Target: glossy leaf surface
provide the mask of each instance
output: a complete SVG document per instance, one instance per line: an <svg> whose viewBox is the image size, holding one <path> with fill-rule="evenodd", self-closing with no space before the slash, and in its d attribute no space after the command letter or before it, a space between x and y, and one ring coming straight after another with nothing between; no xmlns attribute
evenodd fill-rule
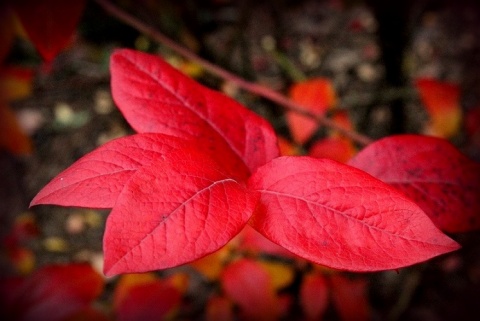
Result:
<svg viewBox="0 0 480 321"><path fill-rule="evenodd" d="M286 157L277 158L259 169L248 182L249 187L261 193L260 202L254 215L249 223L263 235L294 253L313 262L334 268L355 271L371 271L398 268L426 260L432 257L457 249L459 245L440 232L419 207L395 189L367 174L350 166L326 159L316 159L308 157Z"/></svg>
<svg viewBox="0 0 480 321"><path fill-rule="evenodd" d="M167 160L159 159L138 170L126 184L107 220L104 238L105 265L104 270L107 275L129 272L140 272L166 268L190 262L217 250L223 246L243 228L254 210L257 198L255 194L247 191L244 187L222 171L222 167L209 157L192 149L169 154Z"/></svg>
<svg viewBox="0 0 480 321"><path fill-rule="evenodd" d="M348 163L365 171L403 192L420 206L440 229L449 232L463 232L480 228L480 165L469 159L447 141L439 138L417 135L400 135L385 138L375 142L361 151Z"/></svg>
<svg viewBox="0 0 480 321"><path fill-rule="evenodd" d="M139 133L154 132L167 134L189 139L201 139L203 148L214 155L223 150L231 150L237 157L237 164L230 164L247 177L248 173L279 155L275 134L269 123L230 98L201 85L183 74L158 57L136 51L124 49L116 51L111 57L112 92L114 100L131 126Z"/></svg>

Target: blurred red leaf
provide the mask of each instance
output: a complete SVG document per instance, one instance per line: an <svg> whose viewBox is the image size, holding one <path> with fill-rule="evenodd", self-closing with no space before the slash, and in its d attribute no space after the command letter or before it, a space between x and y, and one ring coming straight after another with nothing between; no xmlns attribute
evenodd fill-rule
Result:
<svg viewBox="0 0 480 321"><path fill-rule="evenodd" d="M309 155L313 157L320 158L328 158L340 162L345 163L355 155L355 148L353 144L350 139L345 138L337 136L339 137L331 137L317 140L313 144L309 151Z"/></svg>
<svg viewBox="0 0 480 321"><path fill-rule="evenodd" d="M295 102L302 106L307 110L318 116L323 116L328 109L334 107L336 103L336 94L330 80L323 78L314 78L304 82L294 84L290 89L290 98ZM288 124L292 135L295 141L300 144L304 144L318 128L318 122L306 116L301 115L297 113L288 111L286 114Z"/></svg>
<svg viewBox="0 0 480 321"><path fill-rule="evenodd" d="M2 280L0 284L0 307L4 317L9 320L62 321L71 316L81 311L100 295L103 289L103 279L90 265L84 264L71 264L67 265L53 265L44 267L36 271L27 278Z"/></svg>
<svg viewBox="0 0 480 321"><path fill-rule="evenodd" d="M478 149L477 152L480 156L480 106L470 109L465 116L465 127L467 135L472 145Z"/></svg>
<svg viewBox="0 0 480 321"><path fill-rule="evenodd" d="M131 287L126 295L116 308L115 313L118 321L130 321L147 320L152 321L159 320L165 320L168 316L172 317L175 313L181 302L181 294L176 288L169 283L162 280L158 280L137 285Z"/></svg>
<svg viewBox="0 0 480 321"><path fill-rule="evenodd" d="M91 307L88 307L67 318L65 321L110 321L110 317L109 319L106 314L95 309Z"/></svg>
<svg viewBox="0 0 480 321"><path fill-rule="evenodd" d="M322 320L322 317L326 310L328 305L328 287L325 278L322 274L318 273L311 273L304 275L301 285L300 290L300 305L307 320Z"/></svg>
<svg viewBox="0 0 480 321"><path fill-rule="evenodd" d="M301 151L300 147L296 145L287 139L283 137L279 136L281 137L278 137L278 146L279 144L280 155L285 156L289 156L300 155Z"/></svg>
<svg viewBox="0 0 480 321"><path fill-rule="evenodd" d="M139 133L150 132L163 133L188 139L201 140L203 149L224 162L223 154L230 153L237 156L237 161L232 157L224 163L246 178L250 172L279 155L275 132L267 121L230 98L201 85L183 74L158 57L136 51L124 49L116 51L111 57L112 92L114 100L131 126Z"/></svg>
<svg viewBox="0 0 480 321"><path fill-rule="evenodd" d="M458 85L439 81L434 79L426 78L420 78L415 81L415 84L419 92L421 100L427 111L430 116L430 121L426 130L426 134L447 138L452 136L457 133L460 127L462 119L462 113L460 105L460 89Z"/></svg>
<svg viewBox="0 0 480 321"><path fill-rule="evenodd" d="M33 81L35 74L35 70L31 68L21 66L11 65L1 66L0 73L0 101L8 102L27 97L31 94Z"/></svg>
<svg viewBox="0 0 480 321"><path fill-rule="evenodd" d="M228 299L223 297L217 297L213 297L208 300L206 308L206 316L205 320L212 321L233 321L235 320L233 312L233 306L232 302Z"/></svg>
<svg viewBox="0 0 480 321"><path fill-rule="evenodd" d="M115 310L118 309L121 304L128 294L131 289L136 286L152 283L158 280L158 278L155 274L151 273L137 273L135 274L125 274L121 276L116 285L113 295L113 307Z"/></svg>
<svg viewBox="0 0 480 321"><path fill-rule="evenodd" d="M232 299L240 308L246 320L276 320L281 312L278 305L278 300L269 272L259 263L253 260L247 259L241 259L232 263L225 268L221 277L221 282L224 290L228 297Z"/></svg>
<svg viewBox="0 0 480 321"><path fill-rule="evenodd" d="M480 165L465 156L446 140L438 138L418 135L400 135L384 138L371 144L361 151L351 160L349 164L363 170L394 187L416 202L439 228L447 232L464 232L480 228L480 199L479 195L480 187Z"/></svg>
<svg viewBox="0 0 480 321"><path fill-rule="evenodd" d="M371 320L372 316L370 310L367 290L368 284L365 278L360 278L352 280L337 274L331 275L331 290L332 300L335 306L337 312L341 320L346 321L354 320L359 321L366 320Z"/></svg>
<svg viewBox="0 0 480 321"><path fill-rule="evenodd" d="M249 223L266 237L303 258L329 267L354 271L372 271L398 268L410 265L459 248L458 244L440 232L419 207L393 188L369 175L350 166L326 159L285 156L276 159L257 170L248 182L249 187L261 193L260 202Z"/></svg>
<svg viewBox="0 0 480 321"><path fill-rule="evenodd" d="M8 6L1 2L0 7L0 67L11 50L11 47L13 43L15 31L14 30L14 18L12 12Z"/></svg>
<svg viewBox="0 0 480 321"><path fill-rule="evenodd" d="M82 16L86 1L82 0L65 1L61 0L17 0L12 2L13 7L30 39L40 54L46 62L52 61L60 51L66 47L70 41Z"/></svg>

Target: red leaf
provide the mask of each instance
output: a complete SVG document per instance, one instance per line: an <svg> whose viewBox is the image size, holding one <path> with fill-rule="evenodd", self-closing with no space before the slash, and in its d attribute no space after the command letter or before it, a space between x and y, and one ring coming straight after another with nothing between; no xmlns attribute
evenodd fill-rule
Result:
<svg viewBox="0 0 480 321"><path fill-rule="evenodd" d="M335 105L336 101L336 94L330 80L321 78L315 78L304 82L294 84L290 90L290 96L292 100L301 105L307 110L318 116L323 116L327 110ZM286 115L291 133L295 141L301 144L305 143L318 128L318 122L311 118L294 112L287 112Z"/></svg>
<svg viewBox="0 0 480 321"><path fill-rule="evenodd" d="M430 116L430 122L426 131L427 134L443 137L450 137L456 134L461 124L462 112L460 105L460 89L458 85L439 81L435 79L425 78L421 78L416 80L415 84L419 92L422 102Z"/></svg>
<svg viewBox="0 0 480 321"><path fill-rule="evenodd" d="M352 159L349 164L365 171L396 188L404 193L418 204L440 229L449 232L463 232L480 228L480 198L478 193L480 189L480 165L472 161L462 154L452 145L448 141L438 138L416 135L399 135L389 137L379 140L365 148Z"/></svg>
<svg viewBox="0 0 480 321"><path fill-rule="evenodd" d="M131 126L138 132L157 132L190 139L201 139L202 146L213 155L225 149L233 151L238 158L237 164L232 164L238 171L248 177L248 171L244 171L245 165L250 172L279 155L275 133L269 123L230 98L220 93L205 87L184 75L156 56L126 49L116 51L111 57L112 92L114 100Z"/></svg>
<svg viewBox="0 0 480 321"><path fill-rule="evenodd" d="M163 280L158 280L145 284L137 285L130 289L128 293L116 309L117 321L160 320L165 320L167 316L171 316L175 311L181 302L181 294L176 288Z"/></svg>
<svg viewBox="0 0 480 321"><path fill-rule="evenodd" d="M55 204L65 206L74 206L100 208L112 208L115 204L116 200L126 183L137 170L157 159L162 158L166 154L174 149L185 145L185 141L175 137L159 134L140 134L124 137L109 142L81 158L68 168L58 175L35 196L30 205L47 204Z"/></svg>
<svg viewBox="0 0 480 321"><path fill-rule="evenodd" d="M344 321L355 320L359 321L372 319L368 302L367 288L368 284L365 279L359 279L351 280L339 275L333 275L331 278L331 284L332 300L340 317L340 319Z"/></svg>
<svg viewBox="0 0 480 321"><path fill-rule="evenodd" d="M247 251L256 254L260 253L274 255L281 257L292 258L298 258L297 256L284 248L274 243L265 237L249 225L246 225L239 235L239 240L240 242L238 248L242 251Z"/></svg>
<svg viewBox="0 0 480 321"><path fill-rule="evenodd" d="M43 58L48 62L54 59L57 54L67 46L72 37L78 23L82 15L86 1L82 0L67 1L61 0L18 0L13 2L13 7L30 39Z"/></svg>
<svg viewBox="0 0 480 321"><path fill-rule="evenodd" d="M113 309L118 309L122 302L127 296L131 289L136 286L148 284L154 282L158 280L158 276L153 273L137 273L133 274L125 274L121 276L116 284L113 295Z"/></svg>
<svg viewBox="0 0 480 321"><path fill-rule="evenodd" d="M365 173L352 167L326 159L316 159L308 157L286 157L278 158L258 169L248 182L249 187L261 193L260 203L249 223L263 235L294 253L313 262L334 268L355 271L371 271L398 268L416 263L459 248L458 244L440 232L418 206L393 188Z"/></svg>
<svg viewBox="0 0 480 321"><path fill-rule="evenodd" d="M169 154L167 160L159 159L138 170L126 184L107 220L104 241L105 263L105 275L111 275L128 272L141 272L175 266L193 261L221 248L243 228L253 212L257 198L255 194L248 191L223 171L221 166L212 159L192 149L188 149L177 153Z"/></svg>
<svg viewBox="0 0 480 321"><path fill-rule="evenodd" d="M280 312L276 295L271 278L267 270L259 263L253 260L247 259L241 259L226 267L221 278L221 282L226 293L241 309L246 320L276 320Z"/></svg>
<svg viewBox="0 0 480 321"><path fill-rule="evenodd" d="M308 320L321 320L323 315L325 312L328 305L328 289L327 284L325 278L321 274L317 273L311 273L304 276L301 286L300 291L300 304L305 315Z"/></svg>
<svg viewBox="0 0 480 321"><path fill-rule="evenodd" d="M8 319L23 320L37 320L60 321L81 311L95 299L99 296L103 289L103 280L101 276L93 270L90 265L82 264L72 264L63 266L57 265L47 266L37 271L29 277L20 281L10 282L2 281L0 285L0 306L1 310Z"/></svg>

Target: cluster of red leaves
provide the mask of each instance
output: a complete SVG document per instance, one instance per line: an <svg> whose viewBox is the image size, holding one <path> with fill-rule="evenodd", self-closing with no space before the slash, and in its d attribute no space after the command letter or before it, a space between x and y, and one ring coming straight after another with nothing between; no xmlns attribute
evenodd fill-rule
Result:
<svg viewBox="0 0 480 321"><path fill-rule="evenodd" d="M119 50L113 54L111 64L113 97L123 114L138 134L112 141L85 156L50 182L32 201L32 205L43 204L103 208L113 208L107 220L104 239L105 271L107 275L130 272L141 272L172 267L193 261L221 248L248 224L270 240L297 255L316 263L338 269L357 271L371 271L401 268L456 249L459 245L441 233L424 211L448 225L440 227L450 231L461 231L478 228L480 224L476 216L480 202L473 196L479 185L478 165L463 156L450 144L440 139L406 135L390 137L369 146L349 163L361 169L330 160L307 157L279 156L276 135L267 122L230 98L202 86L182 74L157 57L130 50ZM448 203L450 207L448 211L437 212L435 208Z"/></svg>

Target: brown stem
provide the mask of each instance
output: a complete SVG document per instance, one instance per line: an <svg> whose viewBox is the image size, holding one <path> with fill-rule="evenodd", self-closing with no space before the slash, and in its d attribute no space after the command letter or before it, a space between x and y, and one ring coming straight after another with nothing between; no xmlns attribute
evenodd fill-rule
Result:
<svg viewBox="0 0 480 321"><path fill-rule="evenodd" d="M316 115L306 109L283 95L267 87L254 83L248 81L198 56L188 49L180 45L163 34L151 26L146 24L117 7L107 0L94 0L106 11L113 16L158 42L163 44L187 59L195 62L211 73L238 86L238 87L274 102L288 110L314 119L323 125L336 130L363 146L367 145L372 142L372 139L354 131L344 128L333 121L325 117Z"/></svg>

